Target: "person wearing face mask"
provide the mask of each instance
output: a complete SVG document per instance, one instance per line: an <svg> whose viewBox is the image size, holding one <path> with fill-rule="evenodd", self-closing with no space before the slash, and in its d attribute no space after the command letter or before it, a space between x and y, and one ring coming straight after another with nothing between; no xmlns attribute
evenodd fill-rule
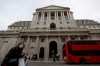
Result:
<svg viewBox="0 0 100 66"><path fill-rule="evenodd" d="M21 59L24 55L24 53L22 53L23 49L25 48L25 44L22 42L20 43L16 46L10 49L9 51L4 58L3 62L2 62L1 66L18 66L18 62L20 57Z"/></svg>

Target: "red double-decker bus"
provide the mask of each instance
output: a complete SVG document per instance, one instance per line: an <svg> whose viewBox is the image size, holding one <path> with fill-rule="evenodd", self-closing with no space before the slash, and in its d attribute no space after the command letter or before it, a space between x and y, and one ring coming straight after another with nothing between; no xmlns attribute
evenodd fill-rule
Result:
<svg viewBox="0 0 100 66"><path fill-rule="evenodd" d="M65 61L65 62L70 63L100 63L100 40L68 40L70 41L66 41L66 46L65 44L64 50L66 50L66 57L64 58L66 58Z"/></svg>

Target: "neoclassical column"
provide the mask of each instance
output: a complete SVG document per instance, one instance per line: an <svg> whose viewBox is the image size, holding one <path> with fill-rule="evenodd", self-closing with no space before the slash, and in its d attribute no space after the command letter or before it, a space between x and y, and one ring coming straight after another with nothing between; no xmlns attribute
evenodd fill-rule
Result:
<svg viewBox="0 0 100 66"><path fill-rule="evenodd" d="M61 20L63 20L63 12L61 10Z"/></svg>
<svg viewBox="0 0 100 66"><path fill-rule="evenodd" d="M61 43L60 36L58 36L58 46L57 44L58 49L58 53L60 56L60 60L62 60L63 56L62 58L63 54L62 56L63 52L62 47L63 47Z"/></svg>
<svg viewBox="0 0 100 66"><path fill-rule="evenodd" d="M41 21L45 20L44 19L44 12L41 12Z"/></svg>
<svg viewBox="0 0 100 66"><path fill-rule="evenodd" d="M67 15L68 13L68 19L70 19L70 15L68 10Z"/></svg>
<svg viewBox="0 0 100 66"><path fill-rule="evenodd" d="M36 12L36 20L38 20L38 12Z"/></svg>
<svg viewBox="0 0 100 66"><path fill-rule="evenodd" d="M51 19L50 12L47 13L49 13L48 18L49 16L49 21Z"/></svg>
<svg viewBox="0 0 100 66"><path fill-rule="evenodd" d="M41 19L40 19L42 22L43 18L43 13L41 11Z"/></svg>
<svg viewBox="0 0 100 66"><path fill-rule="evenodd" d="M57 19L56 10L55 12L55 21Z"/></svg>
<svg viewBox="0 0 100 66"><path fill-rule="evenodd" d="M37 36L36 45L36 49L37 59L39 59L39 52L40 48L39 43L39 36Z"/></svg>
<svg viewBox="0 0 100 66"><path fill-rule="evenodd" d="M45 12L43 12L43 22L44 20L44 16Z"/></svg>
<svg viewBox="0 0 100 66"><path fill-rule="evenodd" d="M48 36L46 37L47 39L46 38L45 49L45 53L44 58L45 56L45 61L48 61L49 55L49 43Z"/></svg>
<svg viewBox="0 0 100 66"><path fill-rule="evenodd" d="M66 16L67 21L68 19L68 11L66 11L67 15Z"/></svg>
<svg viewBox="0 0 100 66"><path fill-rule="evenodd" d="M28 36L27 39L27 41L25 45L26 49L26 52L28 56L28 52L30 43L30 36Z"/></svg>
<svg viewBox="0 0 100 66"><path fill-rule="evenodd" d="M55 13L57 13L56 17L57 15L57 21L58 19L58 11Z"/></svg>
<svg viewBox="0 0 100 66"><path fill-rule="evenodd" d="M65 20L64 10L63 13L63 20Z"/></svg>

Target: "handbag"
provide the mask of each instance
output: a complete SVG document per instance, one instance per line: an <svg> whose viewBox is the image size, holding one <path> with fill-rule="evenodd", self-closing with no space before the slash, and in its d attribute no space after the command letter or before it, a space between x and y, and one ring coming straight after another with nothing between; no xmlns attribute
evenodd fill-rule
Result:
<svg viewBox="0 0 100 66"><path fill-rule="evenodd" d="M17 59L10 59L8 63L13 63L17 62Z"/></svg>
<svg viewBox="0 0 100 66"><path fill-rule="evenodd" d="M19 61L18 66L26 66L25 63L24 58L19 58Z"/></svg>

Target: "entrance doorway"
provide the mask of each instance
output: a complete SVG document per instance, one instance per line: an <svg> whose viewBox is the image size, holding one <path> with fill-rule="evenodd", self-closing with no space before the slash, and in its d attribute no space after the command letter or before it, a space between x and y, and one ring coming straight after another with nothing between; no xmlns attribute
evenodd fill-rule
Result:
<svg viewBox="0 0 100 66"><path fill-rule="evenodd" d="M57 47L57 43L55 41L51 41L49 45L49 58L52 58L52 53L53 55L52 51L54 51L55 55L58 53Z"/></svg>
<svg viewBox="0 0 100 66"><path fill-rule="evenodd" d="M51 31L53 28L55 31L56 27L56 24L55 23L51 23L50 26Z"/></svg>
<svg viewBox="0 0 100 66"><path fill-rule="evenodd" d="M40 49L39 58L44 58L44 48L42 46Z"/></svg>

